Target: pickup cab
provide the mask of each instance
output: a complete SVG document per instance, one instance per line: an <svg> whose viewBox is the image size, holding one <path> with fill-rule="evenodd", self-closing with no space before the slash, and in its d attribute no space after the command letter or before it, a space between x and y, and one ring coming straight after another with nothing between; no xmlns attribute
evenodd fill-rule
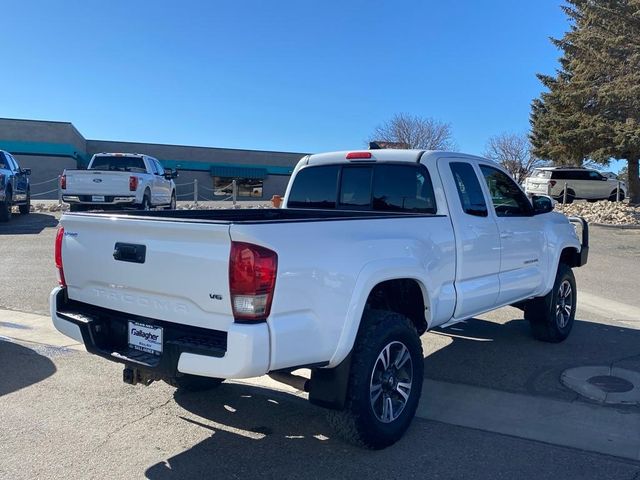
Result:
<svg viewBox="0 0 640 480"><path fill-rule="evenodd" d="M133 384L164 380L182 389L214 388L224 380L266 375L308 392L310 402L329 408L329 421L346 440L373 449L383 448L398 440L411 422L420 398L423 376L423 352L420 336L429 329L448 326L502 306L515 305L523 309L534 336L545 342L560 342L568 336L574 323L577 289L572 269L586 264L588 252L588 225L581 219L573 219L581 232L564 215L553 212L550 197L527 197L504 169L488 160L459 153L411 150L376 150L320 154L303 157L294 170L281 209L64 214L56 239L55 258L60 284L50 295L52 321L59 331L84 344L89 352L124 365L124 381ZM310 379L292 373L299 368L310 369Z"/></svg>
<svg viewBox="0 0 640 480"><path fill-rule="evenodd" d="M93 156L86 170L65 170L60 181L62 200L70 205L70 211L80 211L97 208L101 209L126 207L146 210L161 206L176 210L176 187L173 179L177 177L177 172L163 168L158 160L148 155L124 153L101 153Z"/></svg>

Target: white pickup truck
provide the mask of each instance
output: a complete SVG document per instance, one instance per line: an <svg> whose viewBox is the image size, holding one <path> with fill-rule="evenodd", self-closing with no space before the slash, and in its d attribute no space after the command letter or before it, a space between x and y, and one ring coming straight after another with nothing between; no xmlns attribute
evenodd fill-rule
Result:
<svg viewBox="0 0 640 480"><path fill-rule="evenodd" d="M163 168L158 159L142 154L120 153L101 153L93 156L86 170L65 170L60 181L63 201L69 204L71 211L80 211L96 208L102 209L127 207L145 210L160 206L175 210L176 206L176 188L173 179L177 177L177 172Z"/></svg>
<svg viewBox="0 0 640 480"><path fill-rule="evenodd" d="M577 293L572 268L586 264L588 252L588 225L579 218L581 240L574 225L565 216L553 212L549 197L533 197L531 201L501 167L483 158L448 152L405 150L376 150L309 155L299 161L288 186L282 209L64 214L56 240L55 259L61 284L50 295L52 321L59 331L84 344L89 352L125 365L124 380L133 384L164 380L185 390L214 387L224 380L266 375L309 392L309 401L330 408L330 421L345 439L368 448L384 448L399 439L413 418L420 396L423 378L423 354L420 335L435 327L444 327L509 304L522 308L536 339L558 343L568 336L574 321ZM309 380L291 373L303 366L311 371Z"/></svg>

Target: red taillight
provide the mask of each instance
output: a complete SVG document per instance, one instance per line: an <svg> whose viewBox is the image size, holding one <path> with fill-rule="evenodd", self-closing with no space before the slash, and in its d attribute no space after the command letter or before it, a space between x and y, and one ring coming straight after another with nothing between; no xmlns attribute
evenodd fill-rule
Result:
<svg viewBox="0 0 640 480"><path fill-rule="evenodd" d="M554 180L552 180L549 182L551 187L554 187L555 186L557 182Z"/></svg>
<svg viewBox="0 0 640 480"><path fill-rule="evenodd" d="M232 242L230 255L229 278L232 307L233 313L236 321L255 321L264 320L269 316L274 292L277 269L277 254L273 251L263 247L247 243L237 242Z"/></svg>
<svg viewBox="0 0 640 480"><path fill-rule="evenodd" d="M138 186L138 177L134 176L130 176L129 181L129 187L130 191L136 191Z"/></svg>
<svg viewBox="0 0 640 480"><path fill-rule="evenodd" d="M55 265L57 269L58 275L58 281L61 286L66 287L66 282L64 274L62 258L62 242L64 235L64 229L62 227L58 229L55 241L55 251L54 255L55 261Z"/></svg>
<svg viewBox="0 0 640 480"><path fill-rule="evenodd" d="M350 152L346 155L346 159L350 160L357 159L369 159L373 158L371 152L363 151L365 152Z"/></svg>
<svg viewBox="0 0 640 480"><path fill-rule="evenodd" d="M60 178L60 188L62 189L66 189L67 187L67 180L66 175L62 175Z"/></svg>

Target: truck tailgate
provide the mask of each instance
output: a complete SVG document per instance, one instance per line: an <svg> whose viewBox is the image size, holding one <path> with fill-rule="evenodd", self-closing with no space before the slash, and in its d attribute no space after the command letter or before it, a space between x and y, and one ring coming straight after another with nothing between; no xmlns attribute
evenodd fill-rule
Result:
<svg viewBox="0 0 640 480"><path fill-rule="evenodd" d="M104 215L80 215L63 215L61 222L64 232L62 256L69 299L118 311L176 323L226 331L233 320L229 294L228 270L230 247L229 224L142 220L133 218L117 218Z"/></svg>
<svg viewBox="0 0 640 480"><path fill-rule="evenodd" d="M130 195L135 192L130 192L129 185L129 180L131 176L136 176L136 173L111 171L91 170L80 170L78 171L71 171L66 173L67 183L65 193L69 194L84 195Z"/></svg>

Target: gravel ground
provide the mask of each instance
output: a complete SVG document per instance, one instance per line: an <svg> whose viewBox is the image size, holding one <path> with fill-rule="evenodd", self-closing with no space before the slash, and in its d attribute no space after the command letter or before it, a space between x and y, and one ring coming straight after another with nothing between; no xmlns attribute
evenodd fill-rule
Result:
<svg viewBox="0 0 640 480"><path fill-rule="evenodd" d="M633 205L623 202L600 201L591 203L592 202L575 202L571 204L564 205L557 203L554 209L566 215L576 215L584 217L590 223L595 223L609 225L640 225L640 205Z"/></svg>

